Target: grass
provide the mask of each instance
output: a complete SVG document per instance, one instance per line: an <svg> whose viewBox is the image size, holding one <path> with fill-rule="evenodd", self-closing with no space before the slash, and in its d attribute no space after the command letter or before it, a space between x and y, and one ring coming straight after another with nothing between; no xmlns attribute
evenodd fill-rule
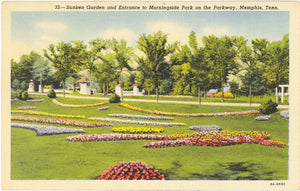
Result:
<svg viewBox="0 0 300 191"><path fill-rule="evenodd" d="M277 113L271 115L271 121L254 121L255 115L216 117L174 117L173 122L184 122L187 126L179 127L163 127L165 132L157 134L165 134L188 133L193 132L187 128L192 125L206 125L213 124L221 126L226 131L244 130L267 131L271 136L271 140L287 143L285 148L272 147L253 144L247 144L219 147L177 147L150 149L143 148L143 144L150 142L146 140L138 141L90 142L66 142L65 137L77 134L42 136L37 136L34 131L17 128L11 128L11 179L30 179L34 180L41 179L67 180L94 179L108 168L121 161L134 161L139 160L153 166L165 175L167 179L197 179L203 180L210 179L214 180L231 179L262 179L287 179L288 159L288 121ZM109 110L98 111L99 106L83 108L66 108L54 105L49 98L43 97L45 102L34 102L30 103L22 101L12 102L12 110L20 106L33 105L38 107L34 110L61 114L86 115L85 119L79 120L88 121L87 117L104 117L111 113L144 114L139 112L129 110L121 107L116 104L107 104ZM158 104L132 102L128 104L144 108L164 111L196 113L203 112L241 111L250 109L247 107L202 106L194 105L172 104ZM60 102L68 104L88 104L102 102L97 100L58 98ZM85 134L102 133L111 133L112 126L102 128L79 128L85 130ZM115 123L114 127L129 126L138 126ZM37 98L42 96L30 96Z"/></svg>

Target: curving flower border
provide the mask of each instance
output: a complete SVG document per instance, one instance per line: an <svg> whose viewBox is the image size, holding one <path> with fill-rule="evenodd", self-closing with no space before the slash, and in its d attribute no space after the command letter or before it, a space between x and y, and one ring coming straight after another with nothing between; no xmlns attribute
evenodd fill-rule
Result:
<svg viewBox="0 0 300 191"><path fill-rule="evenodd" d="M30 122L44 123L53 124L63 125L70 126L88 127L111 127L114 126L110 124L96 123L87 122L79 121L75 121L59 119L40 118L31 117L17 116L11 116L11 120L25 121Z"/></svg>
<svg viewBox="0 0 300 191"><path fill-rule="evenodd" d="M134 120L127 120L111 118L97 117L91 117L87 119L94 120L99 120L105 122L119 123L132 124L144 125L157 126L164 126L168 127L173 126L183 126L186 124L182 123L175 123L159 122L146 121Z"/></svg>
<svg viewBox="0 0 300 191"><path fill-rule="evenodd" d="M58 117L73 118L85 118L85 116L83 115L71 115L61 114L49 113L40 111L36 111L28 110L30 111L11 110L11 113L17 113L30 114L35 115L50 116Z"/></svg>
<svg viewBox="0 0 300 191"><path fill-rule="evenodd" d="M52 103L56 104L55 105L64 107L79 108L90 107L103 105L108 104L108 101L103 102L99 103L92 104L82 105L76 105L64 104L60 102L55 99L52 99Z"/></svg>
<svg viewBox="0 0 300 191"><path fill-rule="evenodd" d="M140 119L155 120L174 120L174 118L172 117L163 117L155 116L143 115L139 115L123 114L109 114L106 116L113 117L118 117L127 118Z"/></svg>
<svg viewBox="0 0 300 191"><path fill-rule="evenodd" d="M44 126L32 124L27 124L13 123L12 122L11 127L19 128L23 128L25 129L34 130L37 134L39 136L48 135L61 134L78 133L84 133L84 130L80 129L65 128L61 127L49 126Z"/></svg>
<svg viewBox="0 0 300 191"><path fill-rule="evenodd" d="M162 128L155 128L139 127L116 127L112 129L113 132L124 133L128 133L132 134L143 133L149 134L150 133L157 133L164 132L164 129Z"/></svg>
<svg viewBox="0 0 300 191"><path fill-rule="evenodd" d="M42 98L38 98L40 99L29 99L25 101L27 102L43 102L45 100Z"/></svg>
<svg viewBox="0 0 300 191"><path fill-rule="evenodd" d="M165 135L141 134L90 134L88 135L78 135L74 136L66 137L66 140L70 142L80 142L99 141L114 141L133 140L168 140L173 139L169 136Z"/></svg>
<svg viewBox="0 0 300 191"><path fill-rule="evenodd" d="M203 117L222 116L227 116L246 115L253 114L257 114L260 112L257 110L244 111L234 112L229 112L211 113L184 113L166 112L154 110L144 109L138 107L132 106L128 104L124 103L123 103L118 104L122 107L132 110L141 112L146 113L160 115L170 116L189 117Z"/></svg>

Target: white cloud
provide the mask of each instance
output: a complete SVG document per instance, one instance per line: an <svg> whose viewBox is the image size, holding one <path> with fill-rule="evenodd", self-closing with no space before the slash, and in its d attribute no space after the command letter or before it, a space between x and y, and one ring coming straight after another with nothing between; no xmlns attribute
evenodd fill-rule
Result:
<svg viewBox="0 0 300 191"><path fill-rule="evenodd" d="M222 36L226 35L230 35L230 31L231 32L228 28L222 27L224 28L220 27L205 27L204 29L203 27L202 34L203 36L214 35L219 37Z"/></svg>
<svg viewBox="0 0 300 191"><path fill-rule="evenodd" d="M99 38L107 39L111 39L114 38L118 40L125 39L127 41L127 45L132 47L136 46L136 43L138 39L138 34L137 34L133 31L129 29L125 28L119 29L115 29L109 28L111 29L108 29L98 35Z"/></svg>
<svg viewBox="0 0 300 191"><path fill-rule="evenodd" d="M173 42L178 41L183 44L187 44L188 42L188 36L191 31L190 29L184 26L183 26L176 22L171 20L162 20L160 21L151 21L146 24L146 28L150 33L154 33L158 31L162 31L162 32L167 34L168 36L168 40L169 42Z"/></svg>
<svg viewBox="0 0 300 191"><path fill-rule="evenodd" d="M59 22L51 21L43 21L45 22L40 22L35 25L36 28L42 31L47 32L65 32L68 28L68 26L63 23Z"/></svg>

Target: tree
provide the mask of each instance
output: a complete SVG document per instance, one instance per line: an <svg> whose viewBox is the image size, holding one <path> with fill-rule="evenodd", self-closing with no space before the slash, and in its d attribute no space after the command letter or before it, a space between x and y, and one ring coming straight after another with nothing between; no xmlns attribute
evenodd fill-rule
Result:
<svg viewBox="0 0 300 191"><path fill-rule="evenodd" d="M189 35L189 45L191 49L191 64L192 72L194 73L194 77L193 81L198 88L198 90L199 106L201 103L201 87L204 88L208 88L210 84L210 78L211 76L209 71L209 67L204 61L204 48L199 47L197 41L196 34L193 30Z"/></svg>
<svg viewBox="0 0 300 191"><path fill-rule="evenodd" d="M121 71L120 72L120 80L122 84L122 73L125 68L129 70L131 70L131 68L129 64L130 63L132 58L134 55L133 48L131 47L127 47L127 42L123 39L119 41L115 40L117 39L111 39L113 40L109 41L109 44L111 48L114 52L116 61L117 61L117 70ZM123 101L123 90L122 92L121 98Z"/></svg>
<svg viewBox="0 0 300 191"><path fill-rule="evenodd" d="M224 36L219 38L215 36L211 35L207 36L209 37L204 36L203 38L204 48L204 62L208 65L210 70L212 73L212 80L218 83L220 83L221 87L222 97L221 101L223 102L224 100L223 87L224 82L227 82L227 78L229 74L234 72L234 70L238 68L238 67L235 61L236 51L234 48L234 41L230 38L228 36Z"/></svg>
<svg viewBox="0 0 300 191"><path fill-rule="evenodd" d="M33 79L33 66L34 62L41 56L36 53L32 51L31 51L29 55L23 54L25 55L21 55L19 62L17 62L12 59L11 62L11 82L13 82L14 87L22 88L24 90L28 87L28 83Z"/></svg>
<svg viewBox="0 0 300 191"><path fill-rule="evenodd" d="M270 44L266 49L267 53L267 58L268 58L265 63L264 73L263 75L265 78L270 88L273 89L279 85L280 84L288 84L289 82L289 36L285 35L282 40L283 41L275 41Z"/></svg>
<svg viewBox="0 0 300 191"><path fill-rule="evenodd" d="M155 34L146 36L147 35L140 35L138 43L138 48L144 53L146 57L142 57L138 59L139 69L143 74L143 75L147 81L148 85L152 84L156 91L156 103L158 103L158 89L161 81L169 74L165 73L168 68L168 64L166 61L167 56L175 51L175 44L171 45L167 45L167 35L159 31Z"/></svg>
<svg viewBox="0 0 300 191"><path fill-rule="evenodd" d="M84 46L82 46L82 42L76 42L72 44L61 41L60 43L59 43L55 46L54 44L50 44L47 50L45 48L44 52L44 56L52 63L56 70L55 73L55 78L62 82L63 88L63 94L65 97L65 83L67 78L77 73L82 65L82 61L85 59L82 56Z"/></svg>
<svg viewBox="0 0 300 191"><path fill-rule="evenodd" d="M47 79L53 75L53 72L49 62L42 57L40 56L33 64L33 76L35 80L40 81L41 92L42 90L43 92L43 86L42 82Z"/></svg>
<svg viewBox="0 0 300 191"><path fill-rule="evenodd" d="M89 77L91 81L92 78L92 74L96 71L97 68L96 65L96 61L101 61L103 58L103 50L104 52L107 48L107 41L102 39L94 39L96 40L91 40L89 43L90 50L86 51L86 58L84 61L84 68L88 69L89 73ZM92 84L91 85L92 87Z"/></svg>

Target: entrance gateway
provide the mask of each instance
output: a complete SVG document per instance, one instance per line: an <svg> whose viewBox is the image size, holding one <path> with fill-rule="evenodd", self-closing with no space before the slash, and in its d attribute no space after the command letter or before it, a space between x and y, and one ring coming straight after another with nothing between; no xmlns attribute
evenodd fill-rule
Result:
<svg viewBox="0 0 300 191"><path fill-rule="evenodd" d="M289 95L288 91L287 93L284 93L285 88L288 88L290 86L287 84L285 85L279 85L279 86L281 89L281 103L283 103L284 97L284 96L288 96ZM276 87L275 90L276 99L276 103L278 103L278 98L279 94L278 96L279 91L278 93L278 87Z"/></svg>

